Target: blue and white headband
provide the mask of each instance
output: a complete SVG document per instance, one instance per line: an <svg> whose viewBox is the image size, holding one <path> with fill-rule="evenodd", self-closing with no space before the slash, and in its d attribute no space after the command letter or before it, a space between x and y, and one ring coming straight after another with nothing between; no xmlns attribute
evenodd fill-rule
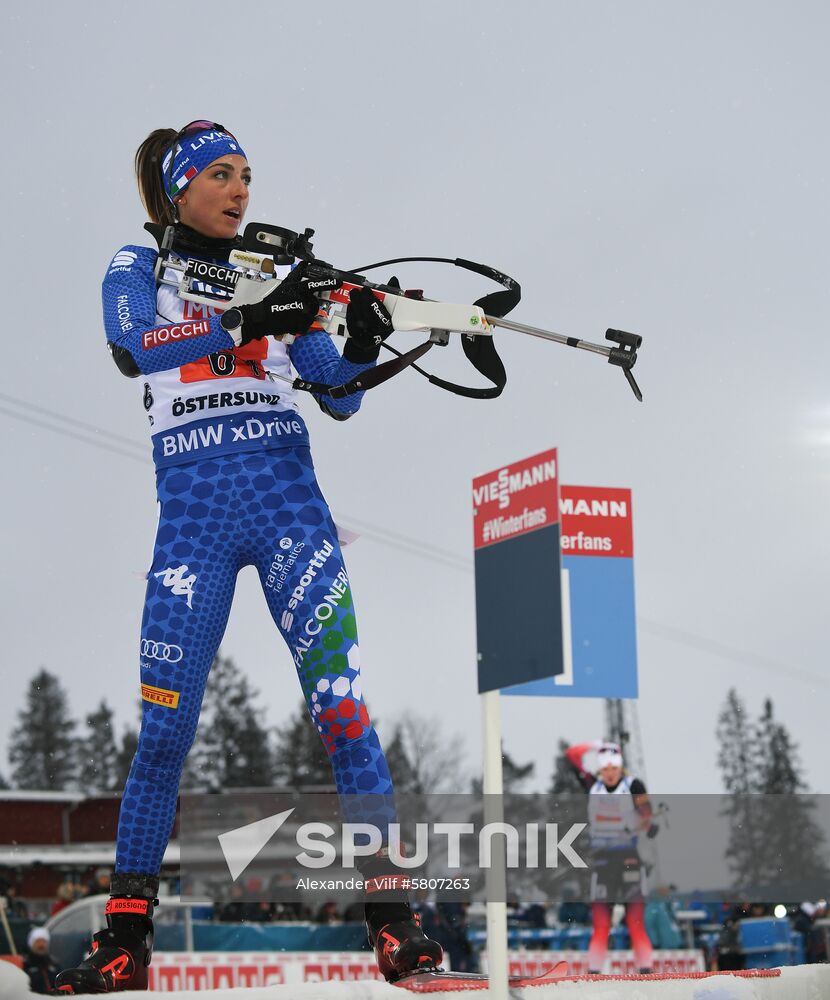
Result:
<svg viewBox="0 0 830 1000"><path fill-rule="evenodd" d="M196 121L185 127L179 134L162 161L162 175L165 192L171 202L179 195L195 177L211 163L224 155L234 154L248 158L234 136L220 125L202 121Z"/></svg>

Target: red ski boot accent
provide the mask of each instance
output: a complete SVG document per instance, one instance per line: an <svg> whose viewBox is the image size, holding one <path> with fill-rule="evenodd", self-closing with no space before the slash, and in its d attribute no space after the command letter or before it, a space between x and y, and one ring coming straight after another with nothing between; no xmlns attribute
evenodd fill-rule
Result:
<svg viewBox="0 0 830 1000"><path fill-rule="evenodd" d="M379 969L387 981L394 982L406 974L419 970L434 970L438 968L443 958L443 949L439 943L426 937L421 930L418 916L411 920L388 924L382 927L374 940L370 939L376 954Z"/></svg>
<svg viewBox="0 0 830 1000"><path fill-rule="evenodd" d="M426 937L421 929L419 916L413 914L409 903L407 890L412 876L401 874L390 861L387 848L383 848L378 854L364 862L361 866L366 896L365 913L369 941L375 952L379 969L387 981L394 982L415 970L436 970L443 959L443 949L439 943Z"/></svg>
<svg viewBox="0 0 830 1000"><path fill-rule="evenodd" d="M146 990L148 985L148 971L152 952L153 934L152 912L155 900L131 897L111 897L106 906L108 928L94 935L90 952L77 967L63 971L55 978L56 993L69 995L111 993L127 990Z"/></svg>
<svg viewBox="0 0 830 1000"><path fill-rule="evenodd" d="M150 951L145 941L131 934L107 929L94 935L91 952L77 967L61 972L56 979L56 992L71 995L116 992L126 990L146 990L148 983L147 967L149 963Z"/></svg>

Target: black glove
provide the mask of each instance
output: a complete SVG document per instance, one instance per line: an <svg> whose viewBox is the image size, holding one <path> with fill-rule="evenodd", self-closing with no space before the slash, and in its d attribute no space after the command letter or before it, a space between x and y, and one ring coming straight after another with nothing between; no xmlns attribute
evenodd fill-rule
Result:
<svg viewBox="0 0 830 1000"><path fill-rule="evenodd" d="M344 348L343 355L346 359L356 363L369 363L377 360L382 342L394 331L391 315L369 287L363 286L350 292L346 315L346 321L349 335ZM389 279L388 286L400 289L398 279L394 277Z"/></svg>
<svg viewBox="0 0 830 1000"><path fill-rule="evenodd" d="M659 829L659 825L652 823L648 829L646 835L647 839L654 839L658 835Z"/></svg>
<svg viewBox="0 0 830 1000"><path fill-rule="evenodd" d="M241 316L241 334L239 340L240 346L269 335L279 336L285 334L301 335L307 331L316 318L320 303L303 279L305 264L301 263L260 302L233 307L224 314L219 323L234 336L239 317L233 315L236 310Z"/></svg>

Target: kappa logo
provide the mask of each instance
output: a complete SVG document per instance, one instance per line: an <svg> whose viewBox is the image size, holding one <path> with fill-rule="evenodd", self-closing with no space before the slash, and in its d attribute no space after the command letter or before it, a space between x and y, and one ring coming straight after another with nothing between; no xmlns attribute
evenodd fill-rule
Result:
<svg viewBox="0 0 830 1000"><path fill-rule="evenodd" d="M174 568L167 568L154 574L156 578L163 577L162 585L170 589L174 595L186 597L188 608L192 610L193 587L197 580L196 574L185 576L188 571L188 565L182 565Z"/></svg>
<svg viewBox="0 0 830 1000"><path fill-rule="evenodd" d="M109 273L111 274L115 272L130 269L137 259L137 255L134 251L121 250L114 257L110 265Z"/></svg>

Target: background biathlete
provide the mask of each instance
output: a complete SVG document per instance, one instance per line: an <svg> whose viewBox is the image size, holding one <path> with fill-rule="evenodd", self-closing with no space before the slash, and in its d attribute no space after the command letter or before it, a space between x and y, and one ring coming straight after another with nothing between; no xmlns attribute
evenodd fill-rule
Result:
<svg viewBox="0 0 830 1000"><path fill-rule="evenodd" d="M307 432L291 384L272 379L274 373L290 377L292 365L304 379L339 385L373 366L392 325L386 312L368 288L352 294L346 318L349 331L342 358L326 333L315 324L320 304L304 282L301 264L261 302L224 312L180 298L176 287L155 282L156 249L126 245L114 256L103 282L104 321L109 348L121 373L138 380L150 428L156 472L159 520L146 594L139 647L143 716L138 745L123 795L106 929L95 935L91 954L78 967L59 974L58 989L69 994L146 988L160 866L172 828L182 767L194 738L207 676L227 624L238 571L249 564L257 568L269 611L289 647L313 721L328 752L345 819L360 822L361 795L391 795L392 785L386 759L362 698L358 636L350 587L331 513L316 481ZM174 249L179 256L226 264L248 204L251 169L238 140L220 125L200 120L180 130L154 130L135 154L140 197L153 223L175 224ZM403 891L383 894L383 902L371 902L372 879L394 873L384 851L360 865L367 887L366 920L383 975L391 979L420 965L439 965L442 947L422 934ZM347 419L360 407L361 392L339 400L318 398L321 408L337 420ZM280 335L301 335L287 347Z"/></svg>
<svg viewBox="0 0 830 1000"><path fill-rule="evenodd" d="M624 774L622 751L618 744L594 741L568 747L566 756L588 794L589 833L592 852L591 896L593 929L589 949L589 969L591 973L601 973L607 957L613 903L625 904L625 918L636 962L641 973L652 972L653 949L644 924L645 873L637 851L637 839L640 834L652 837L658 832L653 820L653 810L644 784L639 778ZM594 775L584 766L584 759L589 752L596 752L597 771Z"/></svg>

